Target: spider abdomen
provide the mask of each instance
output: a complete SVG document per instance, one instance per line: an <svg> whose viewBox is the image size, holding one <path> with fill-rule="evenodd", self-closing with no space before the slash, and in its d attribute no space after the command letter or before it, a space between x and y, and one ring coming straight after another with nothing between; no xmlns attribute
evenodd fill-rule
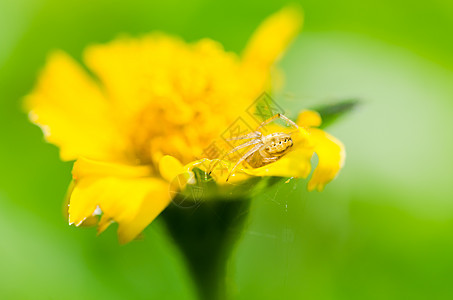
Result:
<svg viewBox="0 0 453 300"><path fill-rule="evenodd" d="M276 161L289 151L293 144L292 139L288 136L284 135L279 137L273 137L268 141L262 145L260 149L249 156L246 160L249 165L254 168L262 167L263 166Z"/></svg>
<svg viewBox="0 0 453 300"><path fill-rule="evenodd" d="M255 153L247 158L246 161L252 168L257 168L265 165L271 162L265 162L261 154L260 155L260 151L256 151Z"/></svg>
<svg viewBox="0 0 453 300"><path fill-rule="evenodd" d="M230 150L227 154L230 154L244 148L249 147L245 154L239 159L230 171L226 181L230 178L230 176L239 165L245 161L253 168L257 168L276 161L286 154L290 150L293 145L293 142L291 138L291 133L276 132L265 135L258 129L260 129L267 124L279 118L285 121L294 128L299 129L298 125L280 113L279 113L261 123L254 132L239 136L232 137L227 141L240 140L250 140Z"/></svg>

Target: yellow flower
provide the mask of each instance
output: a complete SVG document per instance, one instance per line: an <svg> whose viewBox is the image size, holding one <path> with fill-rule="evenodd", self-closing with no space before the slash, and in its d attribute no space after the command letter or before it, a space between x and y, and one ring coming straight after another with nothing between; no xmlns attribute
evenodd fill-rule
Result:
<svg viewBox="0 0 453 300"><path fill-rule="evenodd" d="M57 51L50 56L33 92L28 95L25 102L31 121L42 128L47 141L59 147L61 160L75 160L73 171L73 184L70 190L69 219L70 224L80 225L88 218L102 211L97 232L102 233L112 222L117 222L120 242L125 243L135 238L170 202L169 183L180 173L198 166L201 153L264 91L270 88L270 72L275 62L298 32L302 19L298 10L287 7L268 18L256 31L241 56L225 51L219 43L208 39L189 44L177 38L155 32L140 38L122 37L108 44L90 46L85 50L83 60L93 76L65 53ZM315 152L320 160L309 184L309 189L321 188L337 174L343 163L344 153L341 143L321 130L314 128L321 123L317 113L306 111L301 113L297 122L301 126L296 135L294 150L276 162L257 169L242 166L236 171L235 181L254 176L269 176L306 177L310 174L310 159ZM217 182L227 185L219 176Z"/></svg>

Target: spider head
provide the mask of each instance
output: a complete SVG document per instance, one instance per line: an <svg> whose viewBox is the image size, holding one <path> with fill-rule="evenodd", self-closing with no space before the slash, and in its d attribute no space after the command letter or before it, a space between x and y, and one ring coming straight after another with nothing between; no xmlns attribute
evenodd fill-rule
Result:
<svg viewBox="0 0 453 300"><path fill-rule="evenodd" d="M278 157L282 156L288 152L293 145L293 142L290 135L281 133L278 134L270 137L266 143L265 144L264 150L269 156L274 157Z"/></svg>

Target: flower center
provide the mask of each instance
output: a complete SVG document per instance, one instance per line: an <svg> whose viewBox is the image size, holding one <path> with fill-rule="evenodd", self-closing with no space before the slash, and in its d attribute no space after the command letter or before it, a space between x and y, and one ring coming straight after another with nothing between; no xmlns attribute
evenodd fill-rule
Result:
<svg viewBox="0 0 453 300"><path fill-rule="evenodd" d="M143 109L138 113L135 119L135 124L132 125L130 135L134 154L139 164L149 164L156 166L162 156L166 155L170 155L176 158L185 164L203 157L203 153L210 143L218 137L227 124L226 117L213 113L210 107L202 102L188 103L177 99L159 98L152 101Z"/></svg>

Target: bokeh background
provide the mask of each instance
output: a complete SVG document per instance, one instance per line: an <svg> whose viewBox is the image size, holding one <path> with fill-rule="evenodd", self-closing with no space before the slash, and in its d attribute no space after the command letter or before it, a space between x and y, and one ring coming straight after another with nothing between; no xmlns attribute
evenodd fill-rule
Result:
<svg viewBox="0 0 453 300"><path fill-rule="evenodd" d="M275 100L290 111L352 97L362 99L362 106L327 129L345 143L348 157L341 175L321 193L305 191L306 181L293 180L276 186L254 199L246 229L228 265L228 285L232 299L449 299L453 296L453 100L453 2L448 0L316 1L301 1L306 17L304 30L281 62L288 83ZM285 1L118 1L0 0L0 299L195 299L195 291L181 255L171 241L160 219L145 230L145 239L119 247L114 228L96 238L94 228L78 229L69 226L62 215L62 203L70 177L71 163L59 162L57 148L44 142L39 128L30 124L21 109L21 99L32 87L49 51L60 48L79 60L87 44L110 41L123 32L136 36L156 29L180 36L189 41L207 37L221 41L227 50L241 51L252 32L263 19L285 5Z"/></svg>

